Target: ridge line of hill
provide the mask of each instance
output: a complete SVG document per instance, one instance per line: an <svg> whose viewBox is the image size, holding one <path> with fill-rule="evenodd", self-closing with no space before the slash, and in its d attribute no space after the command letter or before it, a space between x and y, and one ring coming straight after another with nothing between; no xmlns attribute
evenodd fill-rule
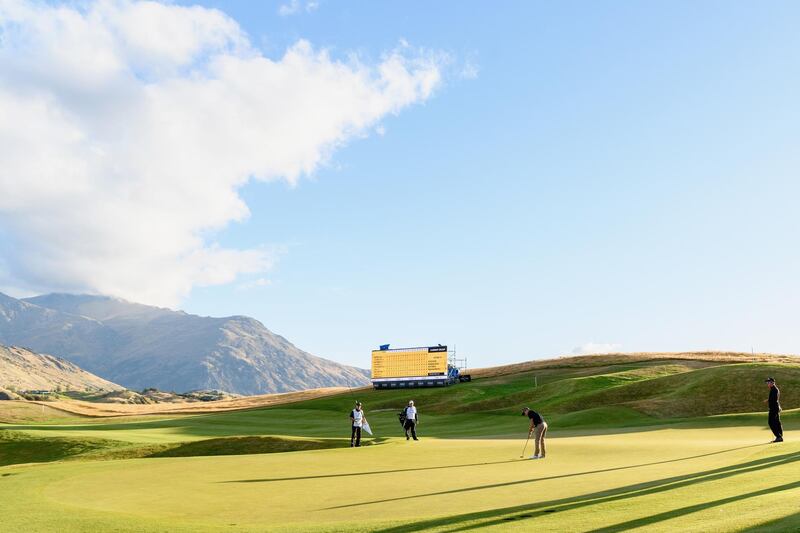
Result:
<svg viewBox="0 0 800 533"><path fill-rule="evenodd" d="M6 397L12 397L13 391L34 390L69 390L103 392L124 390L124 387L96 375L63 358L45 353L37 353L27 348L13 345L7 346L0 344L0 390Z"/></svg>
<svg viewBox="0 0 800 533"><path fill-rule="evenodd" d="M704 351L700 352L624 352L604 354L567 355L549 359L535 360L492 367L485 367L468 370L473 377L496 377L514 373L531 371L537 369L575 367L600 366L611 364L641 362L657 360L688 360L725 363L755 363L762 362L795 364L800 363L800 357L790 354L753 353L718 351Z"/></svg>
<svg viewBox="0 0 800 533"><path fill-rule="evenodd" d="M314 388L337 386L361 386L368 383L368 371L317 356L295 346L284 337L271 331L257 319L240 315L225 317L207 317L130 302L116 298L92 295L53 294L19 299L0 293L0 344L26 346L36 352L54 354L78 365L85 370L133 390L156 388L163 391L219 390L246 395L286 392Z"/></svg>

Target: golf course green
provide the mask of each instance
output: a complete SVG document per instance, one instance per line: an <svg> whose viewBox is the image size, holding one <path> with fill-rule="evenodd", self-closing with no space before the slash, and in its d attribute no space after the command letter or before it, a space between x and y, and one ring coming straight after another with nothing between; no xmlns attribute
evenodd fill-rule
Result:
<svg viewBox="0 0 800 533"><path fill-rule="evenodd" d="M800 364L631 358L622 361L596 358L483 378L444 389L401 391L360 390L276 407L202 415L89 418L19 402L0 402L0 494L2 531L465 531L470 529L573 531L743 531L795 531L800 529L800 441L793 438L800 416ZM528 424L518 413L524 404L539 410L550 425L546 460L521 458ZM781 386L786 443L774 444L766 425L764 376L774 375ZM362 401L374 433L358 450L349 447L348 413L355 399ZM396 414L408 399L414 399L420 411L419 442L404 440Z"/></svg>

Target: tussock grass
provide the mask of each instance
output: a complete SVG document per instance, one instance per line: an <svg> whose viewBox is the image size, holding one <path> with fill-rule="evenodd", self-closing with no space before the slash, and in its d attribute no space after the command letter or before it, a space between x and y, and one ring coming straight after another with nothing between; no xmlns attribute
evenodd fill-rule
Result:
<svg viewBox="0 0 800 533"><path fill-rule="evenodd" d="M15 423L43 423L64 422L81 420L84 417L58 409L56 409L45 403L39 403L23 401L0 401L0 423L12 424Z"/></svg>
<svg viewBox="0 0 800 533"><path fill-rule="evenodd" d="M692 364L713 363L717 364L746 363L776 363L797 364L799 357L792 355L759 353L755 354L736 352L706 351L702 352L646 352L572 356L564 356L553 359L531 361L520 363L470 370L471 375L478 377L492 377L544 369L561 368L579 368L627 364L656 361L671 360L681 360L688 361Z"/></svg>

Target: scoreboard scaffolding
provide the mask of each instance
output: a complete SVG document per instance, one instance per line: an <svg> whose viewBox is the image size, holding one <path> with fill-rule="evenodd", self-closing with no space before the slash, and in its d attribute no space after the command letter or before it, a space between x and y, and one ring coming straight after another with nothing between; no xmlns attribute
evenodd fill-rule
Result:
<svg viewBox="0 0 800 533"><path fill-rule="evenodd" d="M454 359L454 353L448 352L447 346L442 345L423 347L389 349L389 345L383 345L380 349L372 351L372 382L375 389L427 387L445 386L459 381L459 370L451 363Z"/></svg>

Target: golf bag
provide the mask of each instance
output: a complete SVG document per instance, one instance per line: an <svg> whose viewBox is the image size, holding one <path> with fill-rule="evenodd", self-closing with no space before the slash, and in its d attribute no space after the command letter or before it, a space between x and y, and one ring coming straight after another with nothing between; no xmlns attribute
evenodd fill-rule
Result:
<svg viewBox="0 0 800 533"><path fill-rule="evenodd" d="M406 418L406 413L405 409L399 413L398 416L399 421L402 427L405 427Z"/></svg>

